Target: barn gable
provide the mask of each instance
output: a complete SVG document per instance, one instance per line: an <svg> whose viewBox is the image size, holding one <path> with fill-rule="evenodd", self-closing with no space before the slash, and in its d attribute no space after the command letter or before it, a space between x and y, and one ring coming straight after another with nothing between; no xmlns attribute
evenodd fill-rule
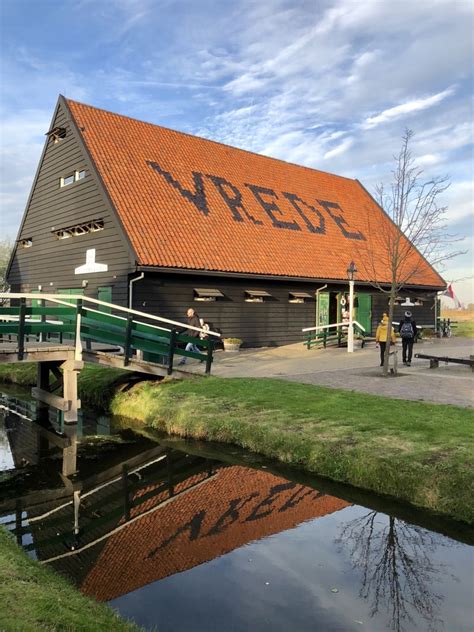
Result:
<svg viewBox="0 0 474 632"><path fill-rule="evenodd" d="M60 98L56 108L19 232L15 249L9 268L8 279L13 289L50 291L82 288L86 283L90 291L96 293L98 287L107 286L111 291L110 297L117 302L126 302L129 269L135 262L135 255L105 194L94 165L83 144L80 133L71 117L64 99ZM95 274L88 274L91 264Z"/></svg>

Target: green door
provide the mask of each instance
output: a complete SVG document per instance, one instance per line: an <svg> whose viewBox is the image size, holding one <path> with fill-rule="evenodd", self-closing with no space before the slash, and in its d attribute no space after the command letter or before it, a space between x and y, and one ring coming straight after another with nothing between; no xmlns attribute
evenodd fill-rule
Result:
<svg viewBox="0 0 474 632"><path fill-rule="evenodd" d="M358 292L357 295L358 305L356 309L355 319L364 327L367 335L371 335L372 317L372 295L369 293L362 293Z"/></svg>
<svg viewBox="0 0 474 632"><path fill-rule="evenodd" d="M70 289L59 289L58 288L57 293L63 295L83 295L83 289L81 288L72 288ZM72 299L70 300L65 297L60 299L66 302L74 303L76 302Z"/></svg>
<svg viewBox="0 0 474 632"><path fill-rule="evenodd" d="M105 302L112 303L112 286L100 286L98 289L98 299ZM108 313L112 312L110 308L103 306L98 306L98 310Z"/></svg>
<svg viewBox="0 0 474 632"><path fill-rule="evenodd" d="M42 303L43 302L39 299L32 299L31 303L32 307L40 307ZM41 291L39 290L31 290L30 293L33 294L41 294Z"/></svg>

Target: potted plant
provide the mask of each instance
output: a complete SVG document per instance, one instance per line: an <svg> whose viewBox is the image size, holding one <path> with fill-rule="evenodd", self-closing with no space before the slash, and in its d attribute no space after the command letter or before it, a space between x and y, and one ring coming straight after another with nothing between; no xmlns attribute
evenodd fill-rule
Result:
<svg viewBox="0 0 474 632"><path fill-rule="evenodd" d="M233 352L238 351L243 341L241 339L235 338L225 338L223 339L224 351L226 351Z"/></svg>

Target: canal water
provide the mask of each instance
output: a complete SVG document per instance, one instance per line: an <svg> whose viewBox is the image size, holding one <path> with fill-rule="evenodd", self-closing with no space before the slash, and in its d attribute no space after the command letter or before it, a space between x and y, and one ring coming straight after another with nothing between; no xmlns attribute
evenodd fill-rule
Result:
<svg viewBox="0 0 474 632"><path fill-rule="evenodd" d="M74 431L79 441L76 474L63 475L64 459L70 459L70 448L56 437L65 430L60 418L50 411L40 410L23 393L11 392L0 397L0 523L7 527L30 555L71 580L85 594L108 605L146 629L177 632L304 631L472 631L474 558L471 533L460 531L457 539L429 529L430 517L411 522L383 509L380 499L365 506L351 502L350 493L334 495L318 482L289 471L278 473L272 465L242 452L232 456L228 448L204 450L192 443L173 449L169 444L139 437L130 431L114 431L114 420L85 414Z"/></svg>

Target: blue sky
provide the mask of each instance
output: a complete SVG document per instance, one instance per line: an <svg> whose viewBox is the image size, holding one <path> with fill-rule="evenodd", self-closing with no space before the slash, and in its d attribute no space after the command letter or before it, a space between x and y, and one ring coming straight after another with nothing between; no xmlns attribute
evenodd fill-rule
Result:
<svg viewBox="0 0 474 632"><path fill-rule="evenodd" d="M450 230L465 237L462 247L470 252L450 262L443 274L448 281L471 276L473 259L473 51L474 3L470 0L291 0L0 0L1 58L1 157L2 233L15 237L58 94L117 112L254 151L361 180L371 192L379 181L390 181L391 161L406 126L416 132L412 150L427 176L449 174L452 184L442 200L449 205ZM462 300L474 303L473 283L471 278L454 285Z"/></svg>

